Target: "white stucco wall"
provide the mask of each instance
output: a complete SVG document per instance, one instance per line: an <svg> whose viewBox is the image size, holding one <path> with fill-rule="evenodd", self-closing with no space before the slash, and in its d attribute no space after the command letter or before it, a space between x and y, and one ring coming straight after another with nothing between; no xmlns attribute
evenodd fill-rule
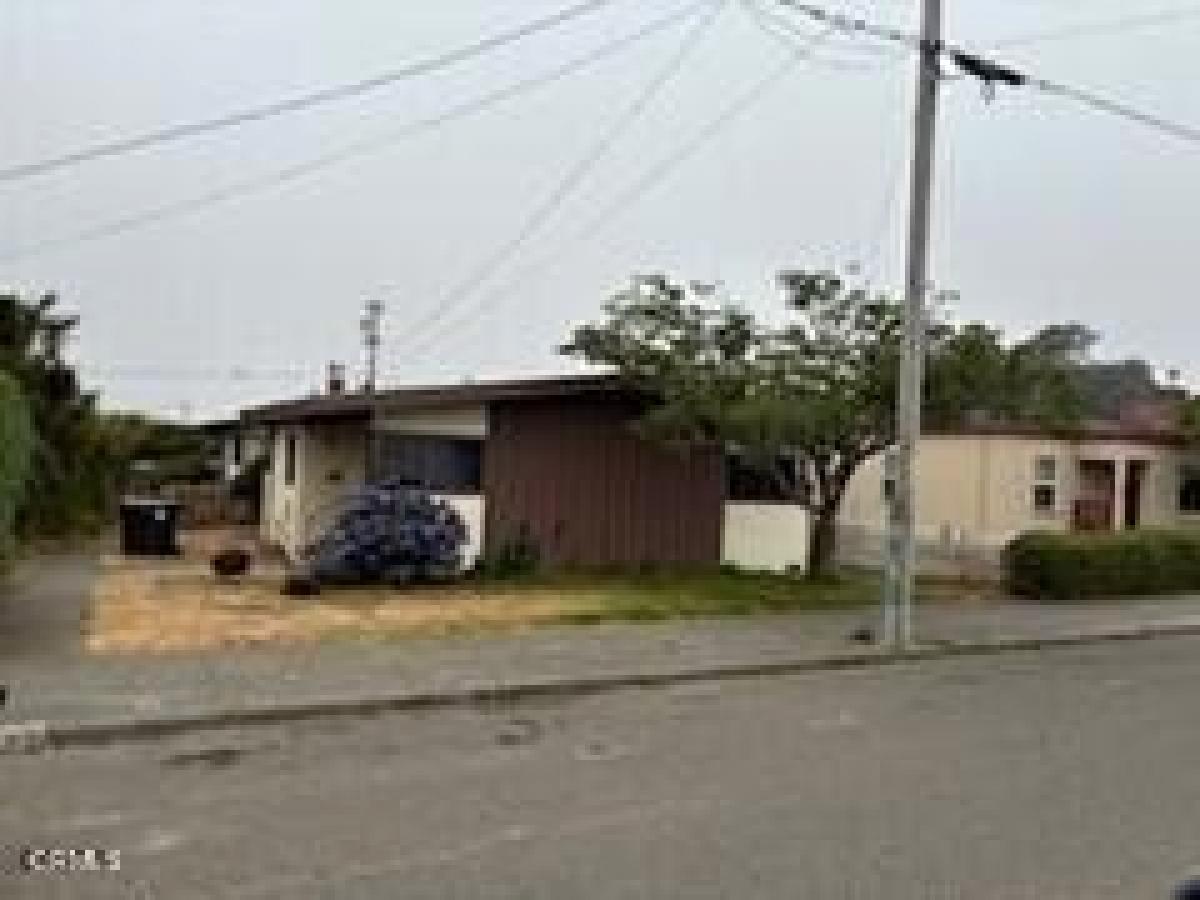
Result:
<svg viewBox="0 0 1200 900"><path fill-rule="evenodd" d="M341 424L322 426L286 426L279 428L271 445L270 465L264 480L263 507L261 534L266 541L281 547L290 557L314 539L337 511L341 498L360 487L366 478L366 430L364 425ZM473 565L482 551L484 538L485 504L482 494L436 494L463 516L468 532L468 542L464 552L464 565ZM435 423L436 416L405 416L397 429L429 434L428 428L437 428L439 434L450 433L445 429L460 428L455 434L467 436L480 425L483 417L454 410L454 415ZM290 486L284 480L284 447L289 432L297 436L295 478Z"/></svg>
<svg viewBox="0 0 1200 900"><path fill-rule="evenodd" d="M329 516L335 512L339 498L362 483L365 477L366 453L366 432L363 426L362 425L288 426L279 428L272 446L270 467L266 480L262 528L263 538L279 546L290 556L315 537ZM285 443L289 434L296 436L295 480L289 486L284 477Z"/></svg>
<svg viewBox="0 0 1200 900"><path fill-rule="evenodd" d="M268 443L268 466L264 477L262 511L260 523L260 536L268 544L279 546L283 543L283 524L288 515L286 501L293 491L283 483L283 442L286 431L280 428Z"/></svg>
<svg viewBox="0 0 1200 900"><path fill-rule="evenodd" d="M434 497L443 501L456 510L463 519L467 528L467 543L463 551L463 566L469 568L475 564L482 552L484 536L485 518L485 497L481 494L435 494Z"/></svg>
<svg viewBox="0 0 1200 900"><path fill-rule="evenodd" d="M793 566L806 566L809 535L809 517L806 509L792 504L731 503L724 505L722 532L722 562L751 570L784 571Z"/></svg>

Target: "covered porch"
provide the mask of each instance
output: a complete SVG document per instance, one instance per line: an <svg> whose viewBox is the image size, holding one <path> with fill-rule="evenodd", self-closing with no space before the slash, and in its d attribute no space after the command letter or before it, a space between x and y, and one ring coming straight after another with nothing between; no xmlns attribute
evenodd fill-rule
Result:
<svg viewBox="0 0 1200 900"><path fill-rule="evenodd" d="M1178 446L1154 446L1146 444L1135 446L1084 444L1079 446L1076 458L1070 525L1073 530L1083 532L1100 532L1200 524L1200 460Z"/></svg>

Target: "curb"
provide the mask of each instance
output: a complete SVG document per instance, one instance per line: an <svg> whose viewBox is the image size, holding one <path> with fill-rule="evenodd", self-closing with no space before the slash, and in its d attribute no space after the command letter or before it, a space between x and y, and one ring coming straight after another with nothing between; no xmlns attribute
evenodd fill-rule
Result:
<svg viewBox="0 0 1200 900"><path fill-rule="evenodd" d="M943 641L922 645L901 653L868 650L816 658L704 667L669 671L522 682L483 684L465 687L369 696L332 697L292 704L226 709L203 713L156 718L116 719L77 723L52 723L39 720L16 723L0 732L0 755L23 753L28 754L74 746L95 746L122 740L141 740L248 725L301 721L338 716L368 716L389 712L503 705L531 699L584 696L629 689L650 688L698 682L749 679L784 674L878 667L911 662L1106 643L1141 641L1162 638L1200 636L1200 624L1152 626L1118 631L1061 634L1044 637L1001 638L989 641Z"/></svg>

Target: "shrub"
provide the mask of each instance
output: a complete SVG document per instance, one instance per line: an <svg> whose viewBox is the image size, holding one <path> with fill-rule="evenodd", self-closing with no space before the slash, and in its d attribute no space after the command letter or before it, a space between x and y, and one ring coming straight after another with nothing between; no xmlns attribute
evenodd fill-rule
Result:
<svg viewBox="0 0 1200 900"><path fill-rule="evenodd" d="M0 565L10 560L14 547L14 525L16 514L25 497L30 470L32 451L35 438L27 405L17 383L6 373L0 371Z"/></svg>
<svg viewBox="0 0 1200 900"><path fill-rule="evenodd" d="M1020 595L1060 601L1107 595L1152 594L1200 590L1200 531L1139 530L1108 533L1073 533L1029 532L1013 540L1006 548L1005 558L1011 589Z"/></svg>
<svg viewBox="0 0 1200 900"><path fill-rule="evenodd" d="M305 553L312 576L321 584L387 583L398 587L414 582L443 582L453 580L461 573L463 548L468 537L465 523L455 509L424 491L410 488L398 482L386 481L363 489L350 498L335 518L332 525Z"/></svg>
<svg viewBox="0 0 1200 900"><path fill-rule="evenodd" d="M522 523L515 534L507 537L498 543L495 549L477 561L475 569L479 577L498 580L518 580L534 576L541 567L541 550L527 523Z"/></svg>

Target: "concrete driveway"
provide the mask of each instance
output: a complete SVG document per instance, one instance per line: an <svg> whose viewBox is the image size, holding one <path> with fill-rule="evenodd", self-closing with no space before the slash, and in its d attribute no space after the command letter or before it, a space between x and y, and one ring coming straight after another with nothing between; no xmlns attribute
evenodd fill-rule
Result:
<svg viewBox="0 0 1200 900"><path fill-rule="evenodd" d="M87 610L91 589L99 574L99 562L97 554L72 553L37 556L20 564L10 584L0 588L0 665L12 660L78 655L81 649L81 622Z"/></svg>

